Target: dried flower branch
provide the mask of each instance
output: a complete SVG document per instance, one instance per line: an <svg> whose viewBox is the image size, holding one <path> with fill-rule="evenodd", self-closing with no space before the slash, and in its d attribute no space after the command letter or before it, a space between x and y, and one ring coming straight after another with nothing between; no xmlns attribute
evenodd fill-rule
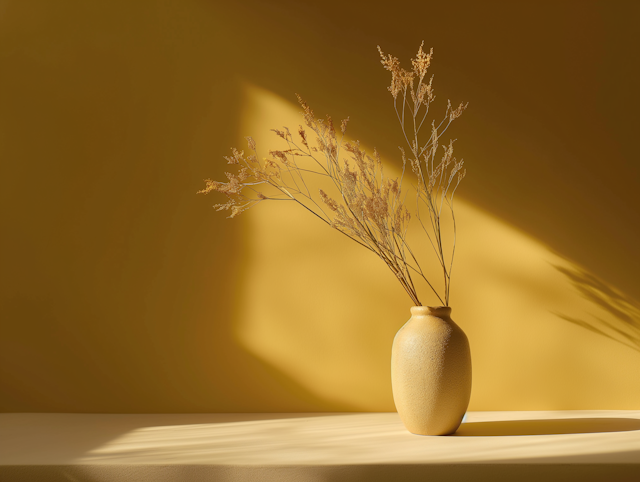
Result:
<svg viewBox="0 0 640 482"><path fill-rule="evenodd" d="M382 65L391 72L392 80L389 88L394 100L394 107L410 152L409 161L412 171L417 177L417 199L416 214L443 270L444 290L444 305L449 306L451 275L455 250L457 232L453 204L453 198L459 184L466 174L462 160L458 161L453 155L453 141L443 147L444 152L440 160L436 162L439 140L453 121L459 117L468 105L461 103L455 110L449 101L443 118L438 125L432 120L430 134L424 142L420 134L431 104L435 98L432 84L433 76L425 84L425 77L433 56L433 50L425 54L422 42L415 59L412 59L413 70L408 72L401 68L398 59L390 55L386 56L378 45ZM443 226L442 210L444 205L448 208L453 222L453 244L450 255L446 255L442 240ZM426 225L421 216L421 208L428 211L429 219ZM406 153L401 149L404 163L406 161ZM398 99L401 99L402 108L398 108Z"/></svg>
<svg viewBox="0 0 640 482"><path fill-rule="evenodd" d="M413 278L424 280L442 304L448 305L456 234L453 198L456 190L465 173L462 160L458 161L453 155L453 141L445 145L442 157L436 161L439 139L466 107L463 103L455 109L448 103L443 120L437 126L433 120L428 138L423 143L419 134L434 96L431 79L424 81L434 52L424 53L422 44L409 72L401 68L398 59L379 50L383 65L392 75L390 91L394 100L394 106L409 148L409 156L401 147L402 173L399 178L385 177L379 153L375 149L369 156L358 142L344 141L348 118L341 121L339 133L335 130L331 117L316 119L310 107L298 96L305 127L300 124L295 140L288 128L272 130L287 143L287 150L269 150L269 157L259 160L256 143L251 137L247 137L248 147L252 154L248 156L234 148L230 156L225 157L228 163L240 166L236 174L226 173L228 182L205 181L205 188L198 193L219 192L227 196L227 203L214 205L217 210L229 210L231 218L263 201L294 201L322 221L377 255L395 275L416 306L421 306ZM443 270L444 290L443 297L426 276L407 241L407 228L411 215L405 204L406 198L402 188L407 162L416 178L417 207L416 214ZM442 240L442 212L445 205L452 217L454 241L450 256L446 256ZM311 175L321 177L327 186L313 194L306 183ZM428 222L420 213L427 209ZM399 98L402 104L400 109L397 104Z"/></svg>

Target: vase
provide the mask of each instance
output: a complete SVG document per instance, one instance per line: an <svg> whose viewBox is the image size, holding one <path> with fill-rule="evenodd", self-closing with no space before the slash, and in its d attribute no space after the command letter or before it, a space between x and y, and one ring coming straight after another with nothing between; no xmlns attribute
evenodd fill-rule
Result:
<svg viewBox="0 0 640 482"><path fill-rule="evenodd" d="M415 306L411 308L411 318L397 333L393 341L391 363L392 390L396 408L405 427L412 433L422 435L445 435L452 434L458 429L467 410L471 392L471 358L468 340L464 332L450 317L451 308L442 306L437 307Z"/></svg>

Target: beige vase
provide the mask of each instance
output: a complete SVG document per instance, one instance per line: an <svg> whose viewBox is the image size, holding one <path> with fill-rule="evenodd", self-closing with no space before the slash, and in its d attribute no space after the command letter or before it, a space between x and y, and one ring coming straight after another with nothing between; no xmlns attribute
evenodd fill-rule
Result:
<svg viewBox="0 0 640 482"><path fill-rule="evenodd" d="M471 359L468 339L464 332L450 317L451 307L436 307L414 306L411 310L412 317L397 333L394 339L392 350L391 371L394 402L401 419L407 429L414 434L427 435L446 435L454 433L458 428L468 407L471 391Z"/></svg>

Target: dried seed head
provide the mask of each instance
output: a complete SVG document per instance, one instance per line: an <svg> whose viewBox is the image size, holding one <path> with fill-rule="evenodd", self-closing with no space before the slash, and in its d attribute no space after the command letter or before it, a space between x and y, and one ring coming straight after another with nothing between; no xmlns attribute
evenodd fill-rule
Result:
<svg viewBox="0 0 640 482"><path fill-rule="evenodd" d="M241 168L237 175L237 178L239 182L243 182L251 176L251 174L248 168L246 167L242 167L244 168Z"/></svg>
<svg viewBox="0 0 640 482"><path fill-rule="evenodd" d="M298 133L304 146L309 147L308 144L306 133L302 126L300 124L299 126Z"/></svg>
<svg viewBox="0 0 640 482"><path fill-rule="evenodd" d="M284 151L276 150L272 150L268 152L270 153L269 154L277 158L280 162L286 166L290 166L290 162L285 152Z"/></svg>
<svg viewBox="0 0 640 482"><path fill-rule="evenodd" d="M231 148L232 152L232 156L224 156L224 160L225 158L229 164L239 164L244 158L244 151L239 151L235 148Z"/></svg>
<svg viewBox="0 0 640 482"><path fill-rule="evenodd" d="M197 193L202 194L207 194L213 191L217 191L219 190L219 186L224 184L210 179L206 179L205 181L204 179L205 184L205 188L201 190L197 191Z"/></svg>
<svg viewBox="0 0 640 482"><path fill-rule="evenodd" d="M244 211L246 208L239 206L231 206L231 215L227 217L229 218L233 218L235 217Z"/></svg>
<svg viewBox="0 0 640 482"><path fill-rule="evenodd" d="M423 79L430 65L431 59L433 55L433 49L430 49L429 55L423 51L424 41L420 45L417 55L416 59L412 59L412 65L415 73L421 81Z"/></svg>
<svg viewBox="0 0 640 482"><path fill-rule="evenodd" d="M345 134L347 126L349 120L349 116L341 121L341 130L342 134Z"/></svg>
<svg viewBox="0 0 640 482"><path fill-rule="evenodd" d="M335 138L335 130L331 116L327 115L326 118L327 125L329 134L332 138Z"/></svg>
<svg viewBox="0 0 640 482"><path fill-rule="evenodd" d="M460 182L466 175L466 169L461 170L463 171L458 172L458 182Z"/></svg>
<svg viewBox="0 0 640 482"><path fill-rule="evenodd" d="M303 109L303 117L307 126L311 128L316 125L316 121L315 121L313 112L306 102L302 99L300 95L296 94L296 96L300 104Z"/></svg>
<svg viewBox="0 0 640 482"><path fill-rule="evenodd" d="M399 193L400 195L400 189L397 178L395 179L391 182L390 191L394 196L397 196Z"/></svg>
<svg viewBox="0 0 640 482"><path fill-rule="evenodd" d="M468 105L468 103L466 104L461 103L456 109L451 111L451 112L449 117L451 122L452 121L459 117L466 108Z"/></svg>
<svg viewBox="0 0 640 482"><path fill-rule="evenodd" d="M337 212L338 210L338 203L327 195L321 188L319 191L322 200L332 211Z"/></svg>
<svg viewBox="0 0 640 482"><path fill-rule="evenodd" d="M377 47L381 57L381 62L386 70L390 71L392 75L391 85L388 88L392 95L395 100L398 94L403 87L403 83L399 59L391 55L385 56L380 46Z"/></svg>

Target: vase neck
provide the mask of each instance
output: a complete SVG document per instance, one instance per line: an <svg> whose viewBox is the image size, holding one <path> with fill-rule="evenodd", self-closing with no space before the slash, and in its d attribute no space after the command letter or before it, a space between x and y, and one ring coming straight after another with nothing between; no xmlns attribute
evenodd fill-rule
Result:
<svg viewBox="0 0 640 482"><path fill-rule="evenodd" d="M433 307L427 306L414 306L410 308L412 316L427 316L446 317L450 316L451 312L451 308L447 306L437 306Z"/></svg>

